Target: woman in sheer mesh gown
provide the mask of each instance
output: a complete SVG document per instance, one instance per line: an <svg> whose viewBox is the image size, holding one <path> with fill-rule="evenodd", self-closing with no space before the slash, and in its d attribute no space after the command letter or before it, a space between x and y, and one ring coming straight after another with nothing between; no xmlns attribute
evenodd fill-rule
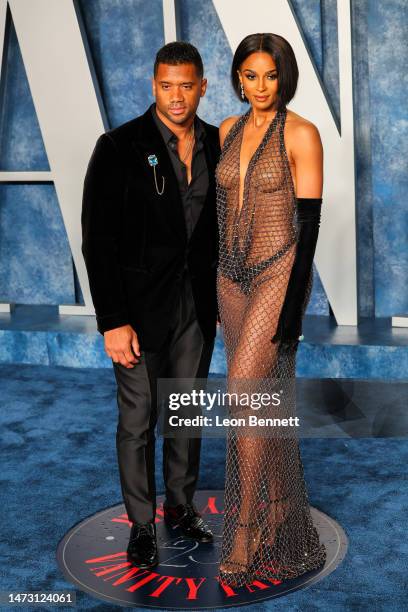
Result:
<svg viewBox="0 0 408 612"><path fill-rule="evenodd" d="M286 40L275 34L255 34L247 37L240 43L234 56L231 74L235 92L251 106L243 116L226 119L220 127L222 151L217 171L217 203L220 243L218 275L218 303L226 350L228 391L232 393L279 393L280 404L258 411L258 415L285 418L295 415L295 370L297 346L301 337L301 322L310 294L312 279L312 264L319 226L322 185L322 153L319 133L313 124L285 107L296 91L298 72L293 50ZM283 434L272 430L250 432L250 427L230 427L227 445L224 527L219 571L222 582L241 586L258 578L283 580L293 578L323 565L327 556L312 520L297 437L293 427ZM243 407L239 402L229 410L232 416L255 414L251 407Z"/></svg>

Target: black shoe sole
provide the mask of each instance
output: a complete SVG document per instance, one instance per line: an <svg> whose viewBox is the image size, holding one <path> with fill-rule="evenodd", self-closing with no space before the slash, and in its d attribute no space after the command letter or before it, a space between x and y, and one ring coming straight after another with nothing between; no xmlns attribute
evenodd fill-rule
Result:
<svg viewBox="0 0 408 612"><path fill-rule="evenodd" d="M197 541L201 543L213 543L214 539L213 537L209 537L201 538L200 539L192 536L186 536Z"/></svg>
<svg viewBox="0 0 408 612"><path fill-rule="evenodd" d="M164 521L168 526L175 527L180 527L181 530L184 536L188 538L196 541L202 543L209 543L213 542L213 536L206 537L200 538L195 537L189 534L183 528L178 522L170 518L164 517Z"/></svg>
<svg viewBox="0 0 408 612"><path fill-rule="evenodd" d="M150 569L157 566L159 563L159 559L154 562L150 564L143 564L138 562L133 558L131 554L127 553L128 562L129 561L130 561L137 567L141 569Z"/></svg>

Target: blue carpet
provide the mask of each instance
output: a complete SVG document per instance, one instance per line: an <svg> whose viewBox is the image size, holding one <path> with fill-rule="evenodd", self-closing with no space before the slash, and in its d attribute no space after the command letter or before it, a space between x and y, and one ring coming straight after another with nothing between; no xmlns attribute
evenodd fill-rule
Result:
<svg viewBox="0 0 408 612"><path fill-rule="evenodd" d="M60 573L55 557L57 543L73 524L104 508L122 502L116 463L115 438L117 409L115 384L112 370L13 365L1 365L0 370L1 393L0 406L2 455L1 459L2 555L0 590L41 590L52 591L72 588ZM251 610L316 611L339 610L406 610L406 583L408 552L406 533L408 498L406 483L406 466L408 462L408 441L396 439L307 439L300 442L311 504L338 520L349 537L349 551L344 561L335 572L306 590L293 593L284 598L251 606ZM202 464L199 488L223 489L225 444L221 439L203 440ZM100 601L77 590L77 609L105 611L120 608ZM158 491L162 491L160 451L157 466Z"/></svg>

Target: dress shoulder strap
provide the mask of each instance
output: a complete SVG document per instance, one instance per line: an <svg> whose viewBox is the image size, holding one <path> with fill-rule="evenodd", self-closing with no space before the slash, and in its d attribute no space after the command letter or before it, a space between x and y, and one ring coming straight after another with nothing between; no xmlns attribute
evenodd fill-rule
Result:
<svg viewBox="0 0 408 612"><path fill-rule="evenodd" d="M234 123L228 132L224 141L221 153L220 159L222 159L237 135L245 124L249 116L251 110L250 108L247 112L240 116L238 120Z"/></svg>
<svg viewBox="0 0 408 612"><path fill-rule="evenodd" d="M280 148L281 152L285 150L284 137L284 130L286 121L287 113L287 108L285 107L279 111L279 116L277 128L277 131L279 135Z"/></svg>

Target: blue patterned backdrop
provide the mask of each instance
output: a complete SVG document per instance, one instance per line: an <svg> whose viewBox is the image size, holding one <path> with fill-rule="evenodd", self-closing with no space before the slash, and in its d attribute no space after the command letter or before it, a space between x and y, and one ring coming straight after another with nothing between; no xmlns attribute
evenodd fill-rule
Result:
<svg viewBox="0 0 408 612"><path fill-rule="evenodd" d="M407 38L405 34L408 6L406 0L354 0L352 6L353 68L356 157L358 270L359 311L361 315L382 317L408 311L408 217L406 161L407 157L407 126L405 93L407 81ZM0 301L30 304L75 303L77 290L74 267L54 188L51 184L3 185L0 190ZM83 20L110 127L114 127L143 112L152 100L150 81L155 52L164 43L162 0L81 0L78 4ZM0 104L0 170L49 170L48 163L12 23L8 30ZM202 54L209 83L208 92L200 106L200 116L216 125L226 116L242 112L243 108L233 97L228 78L232 54L211 0L181 0L180 5L180 36L198 46ZM339 119L339 105L336 0L292 0L292 6L323 82L335 115ZM328 303L317 274L308 313L329 314Z"/></svg>

